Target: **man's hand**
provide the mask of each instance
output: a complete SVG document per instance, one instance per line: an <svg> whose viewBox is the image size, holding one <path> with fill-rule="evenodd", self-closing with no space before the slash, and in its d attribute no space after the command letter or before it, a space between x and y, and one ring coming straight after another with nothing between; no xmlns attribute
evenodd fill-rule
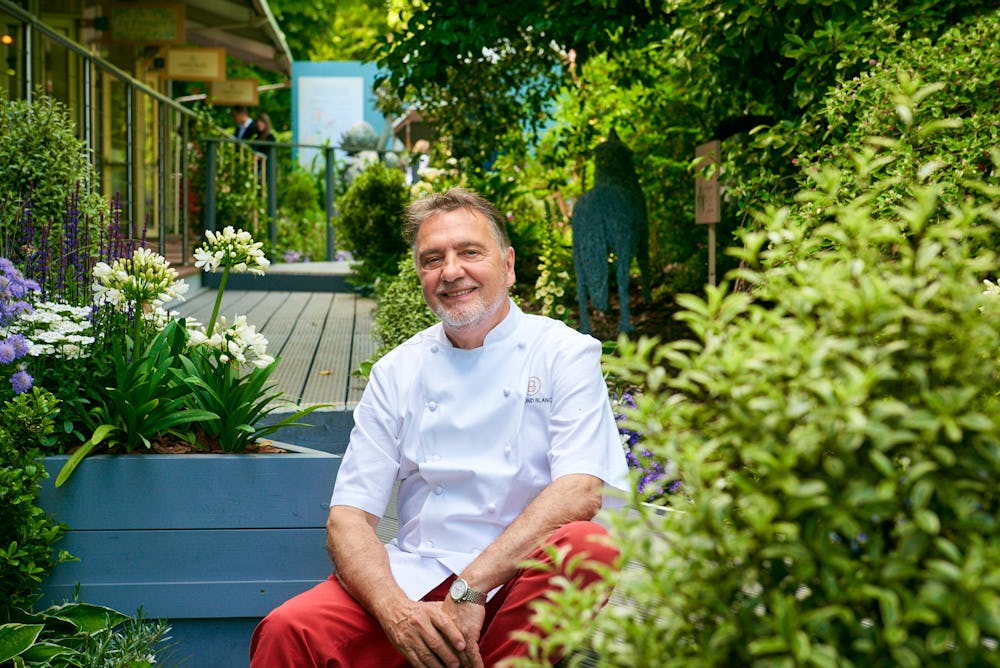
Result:
<svg viewBox="0 0 1000 668"><path fill-rule="evenodd" d="M480 668L484 665L479 651L478 640L481 636L485 617L485 606L467 602L459 604L453 601L449 595L443 603L444 610L453 620L465 640L465 649L459 653L461 661L461 665L465 668Z"/></svg>
<svg viewBox="0 0 1000 668"><path fill-rule="evenodd" d="M461 666L467 668L483 668L477 641L486 610L481 606L473 605L468 607L478 608L470 621L464 614L455 619L447 612L442 602L412 602L398 611L384 628L388 637L393 644L414 668L457 668ZM463 632L462 627L477 627L469 634ZM473 619L478 616L478 623Z"/></svg>

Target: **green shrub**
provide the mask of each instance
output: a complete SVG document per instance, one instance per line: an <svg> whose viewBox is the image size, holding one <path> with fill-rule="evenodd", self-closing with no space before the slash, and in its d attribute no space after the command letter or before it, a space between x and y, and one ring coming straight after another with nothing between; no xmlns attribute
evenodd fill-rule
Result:
<svg viewBox="0 0 1000 668"><path fill-rule="evenodd" d="M746 235L738 255L747 269L733 274L751 285L750 293L709 288L705 299L684 295L680 300L695 340L665 344L619 340L620 359L608 359L611 371L643 387L628 427L643 433L643 446L676 465L690 502L660 516L646 507L611 518L627 559L645 567L626 570L617 587L633 609L610 611L598 621L601 666L1000 666L1000 524L1000 395L1000 295L984 293L984 281L1000 274L1000 260L989 243L1000 226L1000 187L978 180L953 182L954 171L913 160L911 124L947 143L949 123L937 124L910 104L924 97L896 89L903 135L853 155L851 172L830 168L814 174L816 187L800 191L797 204L761 216L761 232ZM565 594L546 613L565 619L583 618ZM977 197L950 205L946 196L960 186ZM890 207L880 196L896 187L904 196ZM988 174L997 174L1000 153L995 152Z"/></svg>
<svg viewBox="0 0 1000 668"><path fill-rule="evenodd" d="M278 212L279 219L276 258L285 262L310 260L314 261L329 260L334 258L326 258L326 218L317 176L305 169L295 165L289 171L283 172L279 180L280 206Z"/></svg>
<svg viewBox="0 0 1000 668"><path fill-rule="evenodd" d="M215 188L217 200L216 229L220 230L228 226L249 231L255 238L263 240L268 239L268 229L264 194L255 179L256 162L254 152L247 143L219 142L217 155Z"/></svg>
<svg viewBox="0 0 1000 668"><path fill-rule="evenodd" d="M2 404L0 408L0 623L10 621L13 608L30 609L33 590L57 562L69 558L65 551L55 556L52 545L64 534L64 527L53 522L37 504L40 482L47 474L39 459L38 445L50 438L53 431L53 418L57 412L57 402L51 394L35 388Z"/></svg>
<svg viewBox="0 0 1000 668"><path fill-rule="evenodd" d="M995 36L1000 30L1000 13L990 12L967 20L944 33L935 42L926 37L908 40L896 26L881 19L873 22L872 53L868 57L866 71L831 90L820 104L813 105L798 123L782 123L758 135L740 151L723 151L734 159L724 167L732 183L726 198L751 227L753 213L770 204L782 205L798 187L810 186L811 172L830 165L850 169L854 151L871 137L909 134L909 156L900 155L894 169L911 168L914 161L928 165L938 163L952 173L949 189L941 197L955 204L965 196L962 179L982 179L989 165L989 149L1000 145L1000 125L997 121L997 91L1000 84L1000 71L995 65ZM910 81L931 81L947 87L947 92L921 100L923 123L913 123L896 116L897 96L908 91L897 91L897 75L901 70ZM905 180L897 181L878 196L890 208L904 196ZM933 142L926 139L939 123L962 118L961 130L933 134ZM856 193L856 186L847 184L840 201L850 200Z"/></svg>
<svg viewBox="0 0 1000 668"><path fill-rule="evenodd" d="M368 366L398 345L404 342L418 332L438 322L437 318L426 305L412 255L408 254L398 260L397 275L388 280L379 290L377 305L374 315L373 334L380 345L372 359L368 361Z"/></svg>
<svg viewBox="0 0 1000 668"><path fill-rule="evenodd" d="M97 192L98 180L90 163L86 145L76 136L75 126L63 104L38 92L32 101L8 100L4 91L0 90L0 104L3 108L0 114L0 255L19 263L28 248L41 246L42 238L24 239L21 218L30 197L32 215L38 229L46 227L50 258L57 258L62 248L88 239L96 247L101 226L108 223L109 205ZM55 288L55 274L48 288Z"/></svg>
<svg viewBox="0 0 1000 668"><path fill-rule="evenodd" d="M338 227L341 234L342 245L351 250L358 263L354 269L361 284L373 284L378 277L396 275L398 258L409 249L402 235L404 210L409 202L408 190L404 182L404 174L399 170L390 169L379 162L367 167L338 201L339 219Z"/></svg>

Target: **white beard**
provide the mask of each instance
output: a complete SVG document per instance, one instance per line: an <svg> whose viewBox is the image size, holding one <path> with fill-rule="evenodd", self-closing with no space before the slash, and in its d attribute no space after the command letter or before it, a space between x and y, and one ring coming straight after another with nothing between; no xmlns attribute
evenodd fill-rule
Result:
<svg viewBox="0 0 1000 668"><path fill-rule="evenodd" d="M447 328L458 330L477 326L495 315L501 308L508 298L506 294L500 293L496 301L491 304L487 304L481 299L470 305L449 309L440 306L433 311Z"/></svg>

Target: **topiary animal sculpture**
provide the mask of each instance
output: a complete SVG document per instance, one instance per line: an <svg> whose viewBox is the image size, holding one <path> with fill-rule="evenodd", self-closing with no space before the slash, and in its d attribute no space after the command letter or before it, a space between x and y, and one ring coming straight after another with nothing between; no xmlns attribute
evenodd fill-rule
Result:
<svg viewBox="0 0 1000 668"><path fill-rule="evenodd" d="M648 222L644 197L633 166L630 150L618 138L613 129L607 140L595 148L595 184L577 200L571 219L573 256L580 314L580 331L590 333L590 325L587 315L588 301L604 313L609 309L609 255L613 253L620 309L618 332L633 331L629 310L629 283L632 258L636 258L640 269L644 301L649 301L648 268Z"/></svg>

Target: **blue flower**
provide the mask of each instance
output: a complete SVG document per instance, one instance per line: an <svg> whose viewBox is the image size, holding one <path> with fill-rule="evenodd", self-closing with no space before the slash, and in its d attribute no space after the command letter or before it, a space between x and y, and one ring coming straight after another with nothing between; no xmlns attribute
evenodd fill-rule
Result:
<svg viewBox="0 0 1000 668"><path fill-rule="evenodd" d="M22 357L28 354L29 350L28 340L21 334L16 334L6 339L13 346L14 350L15 359Z"/></svg>
<svg viewBox="0 0 1000 668"><path fill-rule="evenodd" d="M8 364L14 361L18 356L16 352L14 344L11 339L0 341L0 364Z"/></svg>
<svg viewBox="0 0 1000 668"><path fill-rule="evenodd" d="M15 394L21 394L28 391L32 388L33 380L32 376L22 369L11 376L10 381L12 387Z"/></svg>

